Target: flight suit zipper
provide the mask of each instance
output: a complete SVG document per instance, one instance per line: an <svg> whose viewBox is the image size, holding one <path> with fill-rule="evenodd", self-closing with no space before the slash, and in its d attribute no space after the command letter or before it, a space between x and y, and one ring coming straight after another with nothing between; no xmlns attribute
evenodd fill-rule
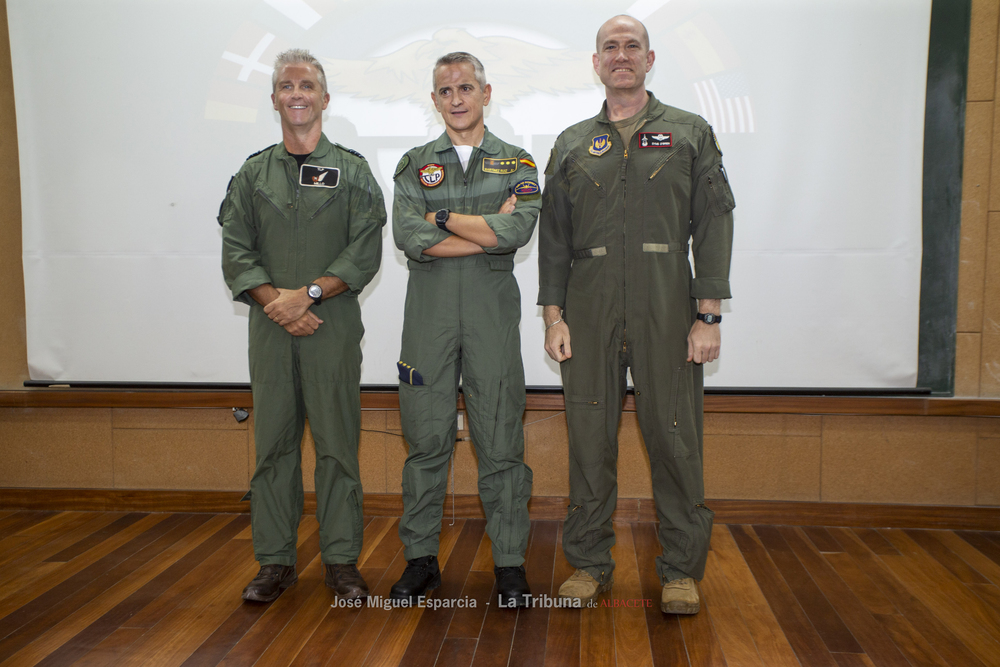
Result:
<svg viewBox="0 0 1000 667"><path fill-rule="evenodd" d="M628 292L627 279L628 277L627 250L627 182L628 146L624 146L624 158L621 173L621 178L623 185L623 282L623 295L622 299L623 311L623 339L622 352L624 355L627 351L627 296Z"/></svg>

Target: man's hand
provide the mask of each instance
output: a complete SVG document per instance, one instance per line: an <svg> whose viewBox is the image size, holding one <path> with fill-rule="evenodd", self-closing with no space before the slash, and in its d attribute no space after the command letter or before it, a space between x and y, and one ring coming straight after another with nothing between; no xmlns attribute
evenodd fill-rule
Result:
<svg viewBox="0 0 1000 667"><path fill-rule="evenodd" d="M517 201L517 196L513 193L502 205L498 211L498 214L506 214L513 213L515 209L515 205Z"/></svg>
<svg viewBox="0 0 1000 667"><path fill-rule="evenodd" d="M707 324L700 320L695 320L688 337L688 350L687 361L702 364L711 362L719 358L721 343L720 324ZM699 313L706 313L721 314L721 300L715 299L700 299L699 304Z"/></svg>
<svg viewBox="0 0 1000 667"><path fill-rule="evenodd" d="M310 311L307 310L299 319L284 325L285 330L294 336L308 336L313 334L323 322L320 318Z"/></svg>
<svg viewBox="0 0 1000 667"><path fill-rule="evenodd" d="M277 288L278 297L264 307L264 311L272 321L282 326L297 322L306 312L313 302L306 292L306 286L297 290L292 290Z"/></svg>
<svg viewBox="0 0 1000 667"><path fill-rule="evenodd" d="M544 306L543 313L543 320L546 326L545 335L545 349L550 358L557 362L561 362L572 357L569 328L565 321L560 321L562 317L560 306Z"/></svg>

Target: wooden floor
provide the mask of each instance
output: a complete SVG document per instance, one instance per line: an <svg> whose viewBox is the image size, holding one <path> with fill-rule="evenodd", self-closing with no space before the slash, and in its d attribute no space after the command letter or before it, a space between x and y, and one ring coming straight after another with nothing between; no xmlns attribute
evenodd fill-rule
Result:
<svg viewBox="0 0 1000 667"><path fill-rule="evenodd" d="M516 612L489 604L494 579L489 543L482 520L446 521L442 533L443 584L433 599L478 603L473 607L430 609L337 608L323 580L315 518L304 518L299 535L299 582L270 605L241 603L240 590L256 574L247 515L0 511L0 660L5 665L519 665L725 665L858 667L876 665L1000 666L1000 532L716 525L702 589L702 613L688 617L665 616L658 609L659 587L653 564L658 548L653 523L617 523L615 586L593 609L538 608ZM395 518L367 518L360 566L375 595L384 597L405 566ZM561 555L559 522L533 522L527 560L528 578L534 593L551 595L572 570Z"/></svg>

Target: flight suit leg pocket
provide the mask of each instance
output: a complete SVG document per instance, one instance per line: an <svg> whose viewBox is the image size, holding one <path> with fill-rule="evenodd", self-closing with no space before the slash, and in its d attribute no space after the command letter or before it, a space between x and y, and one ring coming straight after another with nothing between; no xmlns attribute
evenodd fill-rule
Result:
<svg viewBox="0 0 1000 667"><path fill-rule="evenodd" d="M574 395L566 394L565 401L571 446L570 454L580 466L586 468L605 465L610 458L614 462L617 458L617 439L608 444L606 434L606 403L603 397L592 395Z"/></svg>
<svg viewBox="0 0 1000 667"><path fill-rule="evenodd" d="M405 436L411 444L429 442L434 436L433 422L435 415L433 396L429 385L413 385L401 381L399 388L399 394L401 425Z"/></svg>
<svg viewBox="0 0 1000 667"><path fill-rule="evenodd" d="M669 449L675 459L689 456L692 452L697 451L697 437L692 405L692 399L689 378L689 364L675 368L671 382L667 416L667 433Z"/></svg>

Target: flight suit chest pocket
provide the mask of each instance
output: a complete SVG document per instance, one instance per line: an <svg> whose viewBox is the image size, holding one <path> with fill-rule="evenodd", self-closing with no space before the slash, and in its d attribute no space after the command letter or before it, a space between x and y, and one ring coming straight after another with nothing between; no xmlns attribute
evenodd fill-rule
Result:
<svg viewBox="0 0 1000 667"><path fill-rule="evenodd" d="M571 154L568 159L569 163L567 174L573 201L572 221L573 229L573 250L606 246L608 242L607 235L611 233L605 219L607 212L608 189L609 185L592 161Z"/></svg>
<svg viewBox="0 0 1000 667"><path fill-rule="evenodd" d="M727 213L735 208L734 196L730 187L728 178L722 163L713 166L703 178L703 185L707 190L713 215L719 216Z"/></svg>
<svg viewBox="0 0 1000 667"><path fill-rule="evenodd" d="M287 198L277 194L270 188L265 185L259 185L254 193L255 207L263 221L275 214L282 220L287 220L291 207L291 203L287 201Z"/></svg>
<svg viewBox="0 0 1000 667"><path fill-rule="evenodd" d="M301 202L301 207L303 215L306 219L311 220L315 219L324 213L329 214L337 204L336 202L340 199L343 187L347 187L342 184L338 188L330 190L326 189L309 189L303 188L303 192Z"/></svg>

